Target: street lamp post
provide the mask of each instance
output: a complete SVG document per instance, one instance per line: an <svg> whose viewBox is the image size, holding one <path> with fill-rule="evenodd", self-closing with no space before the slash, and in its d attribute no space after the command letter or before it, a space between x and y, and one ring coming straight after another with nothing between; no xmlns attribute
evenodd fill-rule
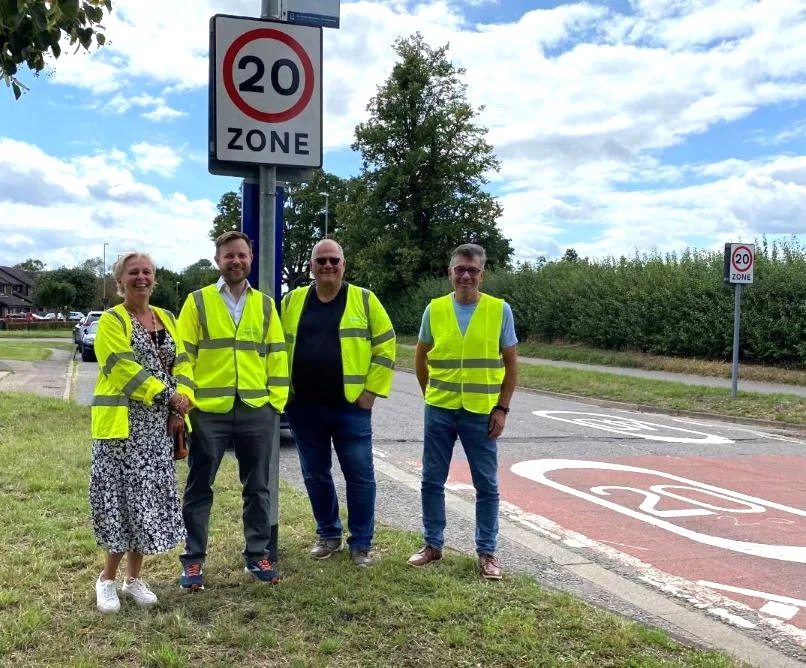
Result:
<svg viewBox="0 0 806 668"><path fill-rule="evenodd" d="M103 255L102 278L102 285L103 283L102 294L103 294L102 301L103 306L105 309L107 305L106 286L106 248L109 244L109 242L104 242L103 247Z"/></svg>
<svg viewBox="0 0 806 668"><path fill-rule="evenodd" d="M325 197L325 219L324 234L324 238L327 238L328 234L329 205L329 193L325 192L320 192L319 194Z"/></svg>

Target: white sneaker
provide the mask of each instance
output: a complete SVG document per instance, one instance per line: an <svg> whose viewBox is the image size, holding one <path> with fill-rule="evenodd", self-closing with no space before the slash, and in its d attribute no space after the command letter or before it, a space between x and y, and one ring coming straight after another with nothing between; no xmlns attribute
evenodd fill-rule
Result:
<svg viewBox="0 0 806 668"><path fill-rule="evenodd" d="M100 576L95 585L96 593L96 602L98 611L103 614L111 613L119 611L120 607L120 603L116 589L116 582L113 580L101 580Z"/></svg>
<svg viewBox="0 0 806 668"><path fill-rule="evenodd" d="M122 593L132 597L137 605L141 607L147 607L156 604L158 601L157 597L140 578L125 578L122 587Z"/></svg>

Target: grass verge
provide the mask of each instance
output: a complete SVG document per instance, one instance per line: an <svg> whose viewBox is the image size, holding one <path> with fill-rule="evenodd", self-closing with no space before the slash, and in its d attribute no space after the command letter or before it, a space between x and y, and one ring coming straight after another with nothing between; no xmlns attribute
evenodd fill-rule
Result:
<svg viewBox="0 0 806 668"><path fill-rule="evenodd" d="M31 329L33 330L22 329L20 330L0 330L0 339L39 338L72 339L73 333L73 329L57 330L50 329L44 330Z"/></svg>
<svg viewBox="0 0 806 668"><path fill-rule="evenodd" d="M696 386L683 383L615 375L608 373L530 364L519 364L518 375L518 387L528 388L610 400L674 410L698 411L739 417L780 421L796 424L806 424L806 399L795 395L740 392L736 398L732 397L729 389ZM397 367L405 369L413 369L414 359L414 349L398 346L397 353Z"/></svg>
<svg viewBox="0 0 806 668"><path fill-rule="evenodd" d="M642 369L727 378L732 376L732 363L718 361L664 356L628 351L614 351L573 344L549 343L527 340L518 344L519 356L581 363ZM740 363L740 379L806 386L806 370L754 364ZM412 336L402 336L397 338L399 343L413 345L417 343L417 338Z"/></svg>
<svg viewBox="0 0 806 668"><path fill-rule="evenodd" d="M45 342L35 341L31 342L13 341L0 341L0 360L37 361L48 360L52 354L51 349L55 348L70 351L74 350L75 346L69 343L55 342Z"/></svg>
<svg viewBox="0 0 806 668"><path fill-rule="evenodd" d="M146 666L425 666L693 666L716 668L738 665L722 654L688 649L661 632L643 627L559 593L544 591L528 577L511 575L499 584L478 581L471 558L453 555L433 567L416 572L404 563L420 541L412 534L379 527L376 544L379 561L371 569L355 569L343 552L322 563L306 557L313 527L307 499L287 486L281 488L281 585L273 587L249 583L241 569L240 492L234 460L226 458L219 473L212 521L205 593L185 595L177 588L177 552L146 559L144 574L161 599L157 607L142 611L125 601L119 614L103 617L95 611L93 586L102 562L88 520L87 491L90 461L89 409L29 395L0 393L0 447L3 451L0 490L0 664L18 666L65 665L85 667L115 665ZM186 476L186 464L180 463L180 480Z"/></svg>

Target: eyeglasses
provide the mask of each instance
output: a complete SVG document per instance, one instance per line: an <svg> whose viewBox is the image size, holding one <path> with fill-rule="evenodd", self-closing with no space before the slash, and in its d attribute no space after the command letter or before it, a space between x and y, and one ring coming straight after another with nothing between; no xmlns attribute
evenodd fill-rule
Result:
<svg viewBox="0 0 806 668"><path fill-rule="evenodd" d="M329 262L331 266L338 266L342 258L336 257L317 257L313 260L320 266L325 266Z"/></svg>
<svg viewBox="0 0 806 668"><path fill-rule="evenodd" d="M480 274L482 270L476 267L469 267L458 265L460 266L453 266L452 269L454 273L458 276L460 276L466 273L472 277L476 277Z"/></svg>

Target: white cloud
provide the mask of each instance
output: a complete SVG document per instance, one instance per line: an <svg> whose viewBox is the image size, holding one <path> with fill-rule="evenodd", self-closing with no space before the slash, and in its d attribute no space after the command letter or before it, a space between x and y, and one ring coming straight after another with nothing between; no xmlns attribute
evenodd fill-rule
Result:
<svg viewBox="0 0 806 668"><path fill-rule="evenodd" d="M141 142L132 146L131 149L135 159L135 165L137 169L143 172L153 172L162 176L169 177L173 175L182 162L181 156L171 147L162 145L155 145L144 142Z"/></svg>
<svg viewBox="0 0 806 668"><path fill-rule="evenodd" d="M187 115L187 113L177 110L165 105L161 105L152 111L142 114L143 117L151 121L156 122L170 121Z"/></svg>

